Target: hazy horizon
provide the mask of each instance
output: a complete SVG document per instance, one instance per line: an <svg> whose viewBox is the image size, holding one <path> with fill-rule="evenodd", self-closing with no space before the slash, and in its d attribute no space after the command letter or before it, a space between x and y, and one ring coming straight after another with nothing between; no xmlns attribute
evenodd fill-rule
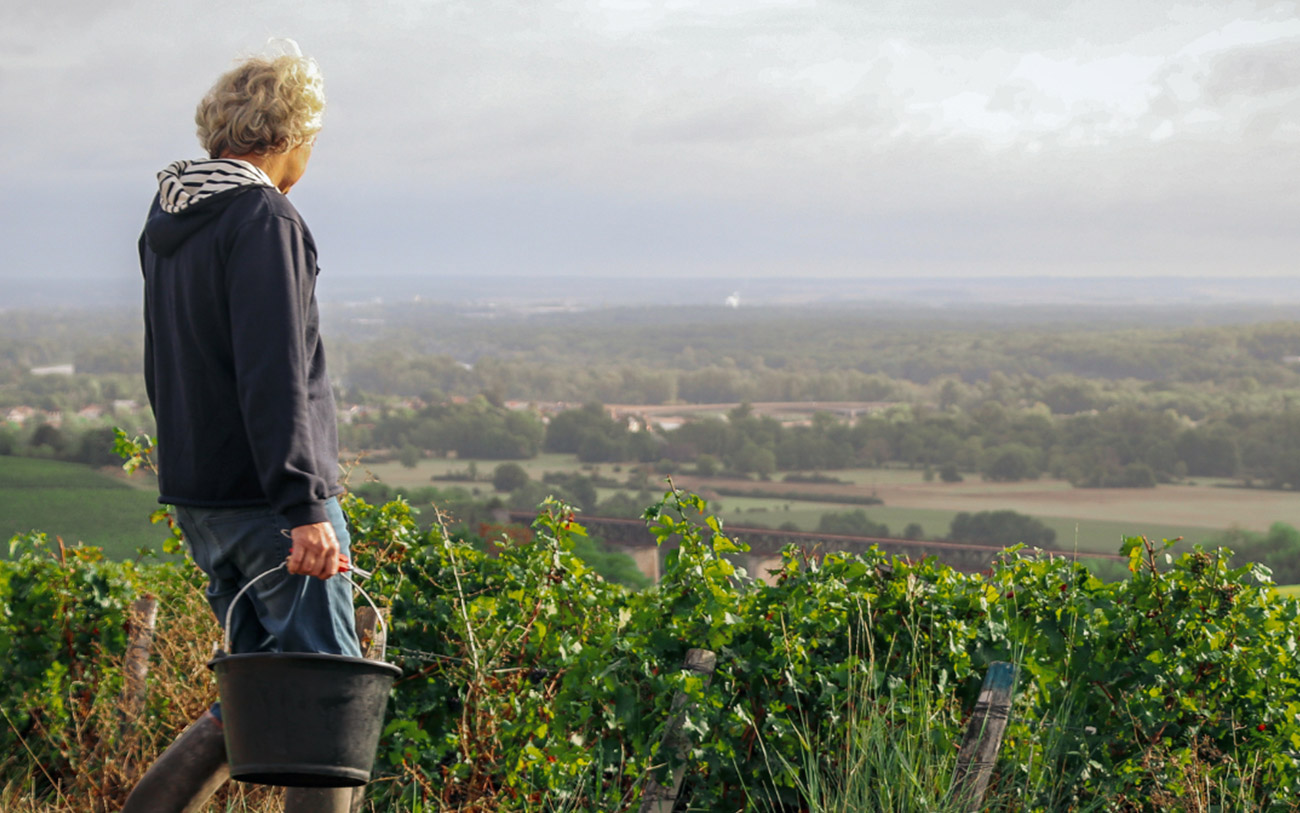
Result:
<svg viewBox="0 0 1300 813"><path fill-rule="evenodd" d="M463 308L498 307L514 312L551 309L587 310L607 307L692 305L734 307L893 306L955 310L984 307L1076 307L1094 309L1170 308L1272 310L1300 316L1300 278L1294 277L972 277L884 277L872 278L792 277L594 277L529 275L469 276L383 275L352 278L322 273L318 285L318 298L324 308L377 304L396 305L415 303ZM21 279L8 282L0 311L137 307L142 294L142 283L137 273L109 279L88 275L72 279Z"/></svg>

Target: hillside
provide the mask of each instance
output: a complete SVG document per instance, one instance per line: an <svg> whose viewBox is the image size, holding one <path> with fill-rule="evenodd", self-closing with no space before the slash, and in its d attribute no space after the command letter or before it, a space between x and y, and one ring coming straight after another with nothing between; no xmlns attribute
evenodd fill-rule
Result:
<svg viewBox="0 0 1300 813"><path fill-rule="evenodd" d="M0 455L0 538L7 540L15 534L39 529L70 544L81 541L101 547L110 558L118 559L131 557L144 544L159 550L164 534L149 522L148 516L158 506L153 488L138 488L118 477L81 464ZM10 553L5 547L0 553L6 559Z"/></svg>

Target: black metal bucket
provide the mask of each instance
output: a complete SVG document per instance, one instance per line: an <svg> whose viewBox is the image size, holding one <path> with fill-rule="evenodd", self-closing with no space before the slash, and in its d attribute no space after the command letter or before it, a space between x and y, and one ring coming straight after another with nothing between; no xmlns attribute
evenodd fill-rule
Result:
<svg viewBox="0 0 1300 813"><path fill-rule="evenodd" d="M389 693L401 670L383 661L313 653L265 653L227 654L220 652L207 664L216 674L231 778L248 783L302 787L353 787L366 784L370 778ZM244 589L249 587L272 569L252 580ZM229 650L231 642L227 633L224 649Z"/></svg>

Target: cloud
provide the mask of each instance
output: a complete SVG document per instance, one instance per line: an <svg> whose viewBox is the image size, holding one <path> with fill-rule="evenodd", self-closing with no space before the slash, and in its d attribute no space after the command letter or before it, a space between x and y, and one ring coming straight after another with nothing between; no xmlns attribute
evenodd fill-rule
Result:
<svg viewBox="0 0 1300 813"><path fill-rule="evenodd" d="M1300 207L1287 181L1300 171L1300 24L1293 4L1146 2L1142 0L972 4L946 0L869 4L848 0L443 0L267 0L220 5L189 0L99 0L95 2L9 3L0 10L0 181L25 193L24 205L0 229L0 241L20 239L41 219L57 222L70 189L80 197L78 212L141 210L158 167L197 150L191 120L195 103L218 73L273 35L294 35L323 64L330 104L311 170L295 199L351 242L337 251L358 267L378 250L412 268L438 251L482 270L537 261L540 267L596 269L654 263L715 269L799 267L799 258L842 273L950 263L953 269L999 262L1023 270L1131 263L1162 271L1247 255L1260 267L1283 268L1298 247L1292 226ZM67 263L85 263L121 223L66 245Z"/></svg>
<svg viewBox="0 0 1300 813"><path fill-rule="evenodd" d="M1280 93L1300 94L1300 36L1259 44L1234 48L1210 58L1204 89L1206 96L1213 102L1220 103L1235 96L1262 97Z"/></svg>

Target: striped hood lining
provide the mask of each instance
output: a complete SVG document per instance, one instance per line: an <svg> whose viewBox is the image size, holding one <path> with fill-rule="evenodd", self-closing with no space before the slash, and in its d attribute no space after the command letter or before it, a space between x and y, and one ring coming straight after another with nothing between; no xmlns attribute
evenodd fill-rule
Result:
<svg viewBox="0 0 1300 813"><path fill-rule="evenodd" d="M215 159L181 160L174 162L158 174L160 207L167 213L176 214L203 200L238 187L257 186L275 187L269 177L259 168L248 162L236 159L219 158Z"/></svg>

